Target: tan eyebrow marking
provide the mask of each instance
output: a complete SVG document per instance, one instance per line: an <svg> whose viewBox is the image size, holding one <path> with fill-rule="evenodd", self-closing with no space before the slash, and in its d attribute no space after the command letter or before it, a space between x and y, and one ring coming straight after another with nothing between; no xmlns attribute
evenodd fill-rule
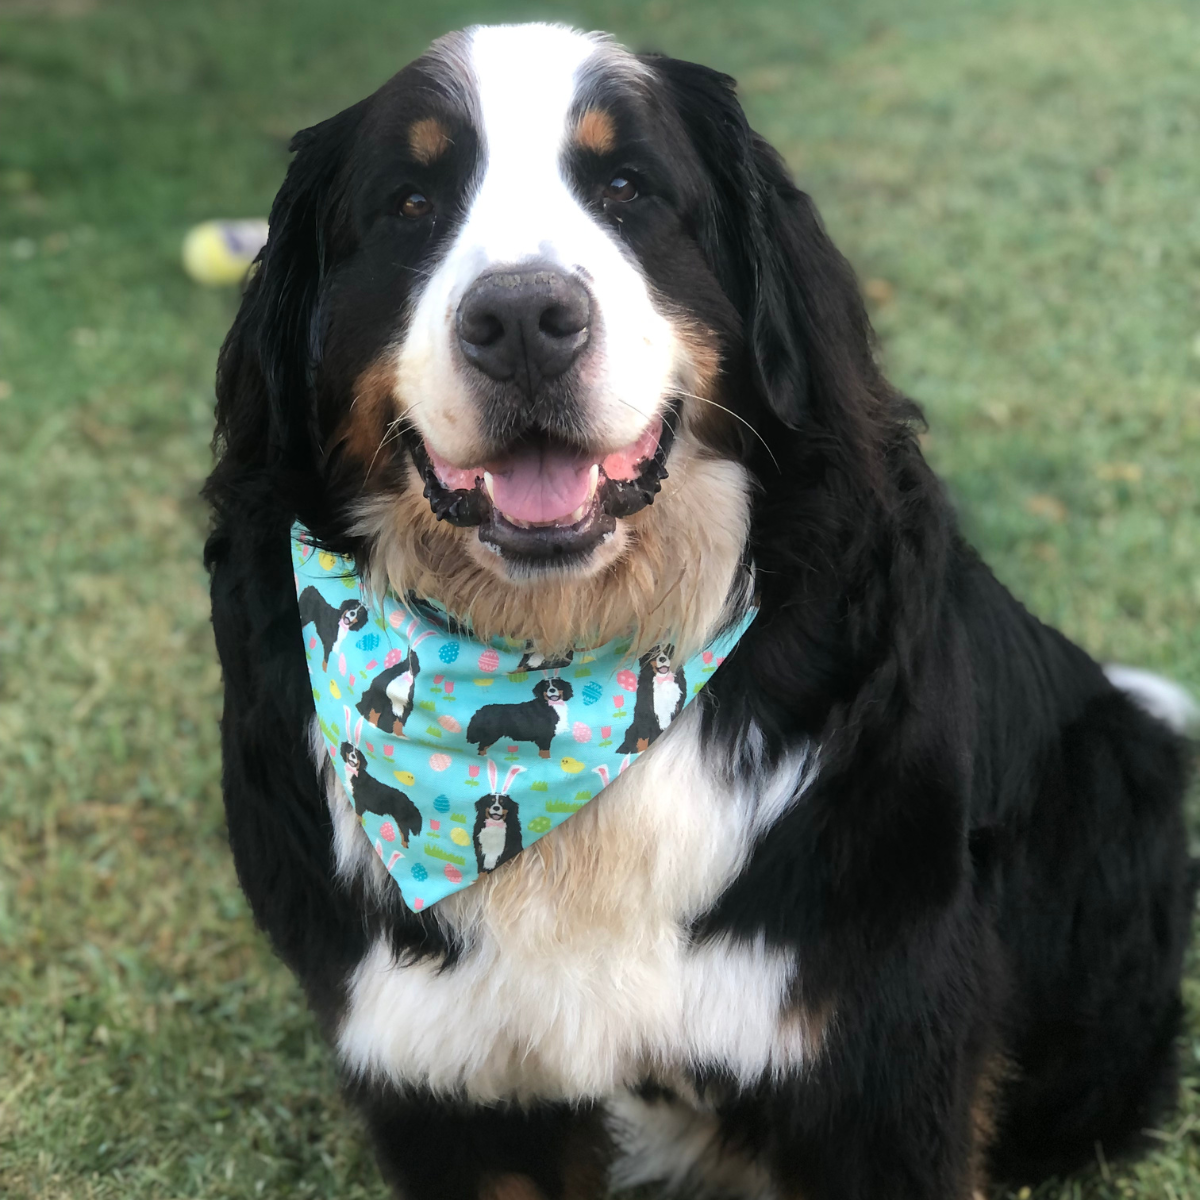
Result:
<svg viewBox="0 0 1200 1200"><path fill-rule="evenodd" d="M616 133L613 120L609 113L593 108L585 111L578 120L575 132L575 140L581 148L600 154L609 153L616 146Z"/></svg>
<svg viewBox="0 0 1200 1200"><path fill-rule="evenodd" d="M415 158L423 165L428 165L438 158L452 144L450 136L440 121L435 118L424 118L414 123L409 130L409 141L411 150Z"/></svg>

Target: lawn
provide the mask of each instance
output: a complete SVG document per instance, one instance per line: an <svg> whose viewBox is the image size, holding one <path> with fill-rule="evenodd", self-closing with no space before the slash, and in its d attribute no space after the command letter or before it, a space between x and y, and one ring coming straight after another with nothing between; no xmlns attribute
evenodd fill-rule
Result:
<svg viewBox="0 0 1200 1200"><path fill-rule="evenodd" d="M783 149L863 279L891 376L923 402L932 422L926 450L950 483L967 527L1006 583L1098 656L1161 669L1200 692L1200 17L1191 1L843 0L814 3L636 0L536 6L368 0L0 0L0 898L0 1194L10 1197L383 1197L384 1193L296 987L250 924L224 843L216 724L221 699L199 554L207 517L196 493L208 469L214 357L238 298L192 285L177 266L181 234L200 218L264 214L285 169L287 135L361 97L442 32L473 20L545 15L615 31L625 41L707 61L738 75L753 122ZM1191 975L1182 1103L1149 1157L1036 1189L1036 1198L1200 1198L1200 959Z"/></svg>

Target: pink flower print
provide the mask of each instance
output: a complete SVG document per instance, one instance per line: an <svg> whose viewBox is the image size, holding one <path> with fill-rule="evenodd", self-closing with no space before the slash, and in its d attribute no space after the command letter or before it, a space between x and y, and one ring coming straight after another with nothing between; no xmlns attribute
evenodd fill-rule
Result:
<svg viewBox="0 0 1200 1200"><path fill-rule="evenodd" d="M452 682L448 680L446 680L443 685L445 694L448 695L452 694L454 686Z"/></svg>
<svg viewBox="0 0 1200 1200"><path fill-rule="evenodd" d="M611 738L612 728L611 726L601 726L601 735L602 739L607 740Z"/></svg>
<svg viewBox="0 0 1200 1200"><path fill-rule="evenodd" d="M392 756L394 747L390 744L384 745L383 752L386 758Z"/></svg>
<svg viewBox="0 0 1200 1200"><path fill-rule="evenodd" d="M415 911L420 911L424 905L424 900L418 897L413 899L412 906Z"/></svg>
<svg viewBox="0 0 1200 1200"><path fill-rule="evenodd" d="M618 709L622 708L624 703L624 697L620 696L614 696L613 699L614 707Z"/></svg>
<svg viewBox="0 0 1200 1200"><path fill-rule="evenodd" d="M314 637L310 637L308 645L310 649L315 649L317 644L317 639Z"/></svg>
<svg viewBox="0 0 1200 1200"><path fill-rule="evenodd" d="M349 687L353 688L355 684L355 674L350 674L348 679Z"/></svg>
<svg viewBox="0 0 1200 1200"><path fill-rule="evenodd" d="M440 674L435 674L434 679L434 684L439 685L443 682L444 676Z"/></svg>
<svg viewBox="0 0 1200 1200"><path fill-rule="evenodd" d="M364 669L368 671L373 670L379 665L376 659L372 659L371 661L367 663Z"/></svg>
<svg viewBox="0 0 1200 1200"><path fill-rule="evenodd" d="M366 747L369 753L374 753L374 747L372 743L366 742Z"/></svg>
<svg viewBox="0 0 1200 1200"><path fill-rule="evenodd" d="M436 831L440 829L440 821L431 819L429 823L431 830Z"/></svg>
<svg viewBox="0 0 1200 1200"><path fill-rule="evenodd" d="M725 660L725 656L719 656L716 661L718 667L723 664Z"/></svg>
<svg viewBox="0 0 1200 1200"><path fill-rule="evenodd" d="M705 665L711 665L714 656L712 651L703 651L702 658Z"/></svg>
<svg viewBox="0 0 1200 1200"><path fill-rule="evenodd" d="M516 754L514 753L519 753L519 746L514 744L506 746L506 752Z"/></svg>
<svg viewBox="0 0 1200 1200"><path fill-rule="evenodd" d="M471 779L474 779L478 777L480 768L478 764L473 764L468 766L468 774Z"/></svg>

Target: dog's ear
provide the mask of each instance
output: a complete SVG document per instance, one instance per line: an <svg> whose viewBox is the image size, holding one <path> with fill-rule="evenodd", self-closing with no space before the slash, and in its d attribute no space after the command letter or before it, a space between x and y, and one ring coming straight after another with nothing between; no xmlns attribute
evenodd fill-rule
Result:
<svg viewBox="0 0 1200 1200"><path fill-rule="evenodd" d="M215 447L221 459L205 491L219 509L228 489L244 489L256 475L274 474L273 491L291 493L300 516L311 497L317 459L316 415L311 390L312 372L320 353L319 299L342 209L340 177L357 129L371 100L366 100L295 136L290 145L295 154L269 214L269 240L260 254L218 361Z"/></svg>
<svg viewBox="0 0 1200 1200"><path fill-rule="evenodd" d="M750 128L730 77L700 65L651 55L644 60L664 81L708 178L706 210L698 214L697 235L712 269L742 318L745 343L757 385L771 411L790 428L802 424L806 407L823 395L842 391L839 377L848 371L875 376L870 327L852 269L827 236L811 199L795 186L779 154Z"/></svg>
<svg viewBox="0 0 1200 1200"><path fill-rule="evenodd" d="M549 680L543 679L537 682L533 689L533 694L535 698L542 699L549 686Z"/></svg>
<svg viewBox="0 0 1200 1200"><path fill-rule="evenodd" d="M555 680L562 694L564 700L571 700L573 693L572 684L560 678Z"/></svg>

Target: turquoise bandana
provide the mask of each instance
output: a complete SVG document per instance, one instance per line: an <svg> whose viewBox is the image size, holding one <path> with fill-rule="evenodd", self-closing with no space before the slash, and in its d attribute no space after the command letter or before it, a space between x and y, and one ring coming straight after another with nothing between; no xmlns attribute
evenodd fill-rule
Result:
<svg viewBox="0 0 1200 1200"><path fill-rule="evenodd" d="M673 669L666 649L655 648L632 663L628 639L546 660L522 643L475 641L447 614L419 601L403 606L389 595L380 606L364 595L352 562L315 548L305 528L296 525L291 544L302 630L316 712L328 752L365 831L411 910L420 911L499 867L575 813L636 759L698 693L753 620L753 611L680 667Z"/></svg>

